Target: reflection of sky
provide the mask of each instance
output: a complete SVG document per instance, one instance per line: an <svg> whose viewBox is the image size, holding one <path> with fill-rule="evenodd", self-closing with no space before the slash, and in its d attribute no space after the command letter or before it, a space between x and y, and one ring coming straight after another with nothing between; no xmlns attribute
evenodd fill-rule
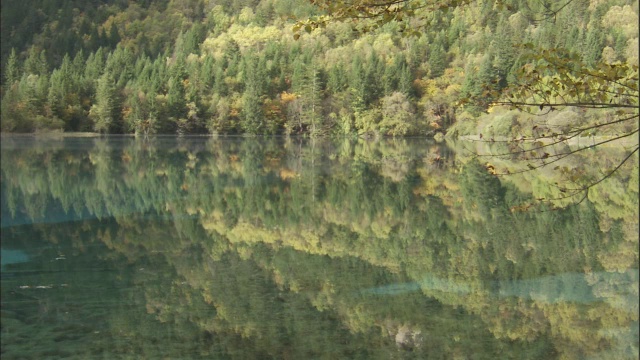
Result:
<svg viewBox="0 0 640 360"><path fill-rule="evenodd" d="M405 293L422 290L439 291L449 293L471 293L471 288L470 286L446 279L439 278L432 275L427 275L420 282L415 282L392 284L370 289L364 291L365 293L381 295L399 295Z"/></svg>
<svg viewBox="0 0 640 360"><path fill-rule="evenodd" d="M2 228L12 227L13 226L28 225L36 223L59 223L83 220L84 218L75 214L71 209L68 213L62 211L53 213L47 213L46 219L40 219L35 221L29 216L25 214L16 214L16 217L2 216L0 224ZM94 217L88 217L91 218L96 218Z"/></svg>
<svg viewBox="0 0 640 360"><path fill-rule="evenodd" d="M568 273L531 279L512 281L498 281L496 295L500 297L516 297L546 303L589 303L599 301L603 301L616 308L633 312L638 312L638 292L639 274L638 269L631 269L626 272L602 272L590 274L574 273ZM416 291L453 293L464 294L473 292L472 286L463 283L428 275L420 281L406 283L392 284L365 290L364 294L389 295L397 295Z"/></svg>
<svg viewBox="0 0 640 360"><path fill-rule="evenodd" d="M568 273L534 279L507 282L500 284L499 296L513 296L548 303L572 302L579 303L587 303L595 301L604 301L621 310L638 311L638 269L631 269L624 273L612 272L601 272L590 274ZM605 287L607 291L600 291Z"/></svg>
<svg viewBox="0 0 640 360"><path fill-rule="evenodd" d="M0 257L1 255L0 262L3 271L6 265L21 263L29 261L29 256L25 252L18 250L10 250L0 249Z"/></svg>

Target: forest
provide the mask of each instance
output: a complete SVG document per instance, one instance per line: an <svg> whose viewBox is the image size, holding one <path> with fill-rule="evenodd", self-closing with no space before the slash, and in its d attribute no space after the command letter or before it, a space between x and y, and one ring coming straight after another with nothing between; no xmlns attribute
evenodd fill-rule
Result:
<svg viewBox="0 0 640 360"><path fill-rule="evenodd" d="M2 103L0 129L3 133L60 132L90 132L116 134L217 134L333 136L454 136L484 134L492 137L530 135L532 118L543 119L548 125L563 128L592 124L603 118L614 126L594 128L589 134L637 133L638 75L638 0L575 0L548 16L548 2L531 0L475 1L431 11L407 13L407 19L366 27L367 22L329 21L321 26L299 25L325 15L328 10L304 0L107 0L88 2L76 0L2 1L1 24ZM532 100L541 113L530 114L514 108L494 106L505 91L535 82L551 84L556 70L534 54L558 54L567 52L581 64L579 68L620 77L630 82L609 87L602 80L594 91L590 84L572 82L578 88L613 95L599 99L624 108L584 109L584 101L547 113L535 95L518 92L522 103ZM545 76L531 80L540 66ZM555 97L579 96L569 90ZM535 68L523 76L523 65Z"/></svg>

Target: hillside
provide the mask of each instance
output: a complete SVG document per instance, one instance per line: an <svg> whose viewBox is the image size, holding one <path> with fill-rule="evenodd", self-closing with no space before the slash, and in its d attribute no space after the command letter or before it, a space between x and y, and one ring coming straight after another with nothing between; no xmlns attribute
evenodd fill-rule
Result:
<svg viewBox="0 0 640 360"><path fill-rule="evenodd" d="M450 130L450 134L516 135L528 120L524 114L487 107L490 102L459 104L461 99L482 97L488 89L500 91L522 81L515 73L525 63L523 42L542 49L561 48L578 54L581 61L590 67L600 63L626 63L638 65L638 1L608 0L572 1L554 17L538 17L545 11L542 2L523 0L504 1L509 6L497 7L491 2L474 2L464 7L428 14L428 27L416 20L417 35L406 36L399 25L392 22L370 32L353 31L351 23L334 22L294 39L294 21L319 14L319 10L303 0L173 1L23 1L2 1L2 132L66 131L92 131L105 133L234 134L374 135L429 135ZM548 120L562 123L578 117L604 116L571 108L546 116Z"/></svg>

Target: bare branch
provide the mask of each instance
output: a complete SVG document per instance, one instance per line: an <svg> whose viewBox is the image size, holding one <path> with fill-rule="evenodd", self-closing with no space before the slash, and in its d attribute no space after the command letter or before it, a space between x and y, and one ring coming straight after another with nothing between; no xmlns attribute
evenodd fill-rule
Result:
<svg viewBox="0 0 640 360"><path fill-rule="evenodd" d="M501 176L522 173L527 172L541 168L549 165L559 161L567 157L582 151L595 148L604 144L624 138L634 135L638 133L639 129L633 131L623 135L599 142L593 144L589 146L583 147L564 153L556 155L556 158L548 162L543 162L541 165L535 166L528 164L528 169L526 169L514 172L498 173L494 174L497 176ZM545 160L543 159L534 159L537 160Z"/></svg>

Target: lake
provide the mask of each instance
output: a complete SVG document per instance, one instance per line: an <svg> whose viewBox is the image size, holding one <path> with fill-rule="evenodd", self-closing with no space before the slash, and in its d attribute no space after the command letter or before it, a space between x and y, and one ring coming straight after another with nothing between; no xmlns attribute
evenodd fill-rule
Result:
<svg viewBox="0 0 640 360"><path fill-rule="evenodd" d="M485 160L501 168L518 167L511 159L475 158L467 143L438 143L428 139L323 141L293 138L248 138L164 137L51 138L8 136L2 138L1 192L2 204L2 359L513 359L636 359L638 355L638 157L593 189L581 203L580 197L530 206L532 199L558 197L556 181L579 181L614 165L623 149L600 149L568 159L564 167L497 177L487 173Z"/></svg>

